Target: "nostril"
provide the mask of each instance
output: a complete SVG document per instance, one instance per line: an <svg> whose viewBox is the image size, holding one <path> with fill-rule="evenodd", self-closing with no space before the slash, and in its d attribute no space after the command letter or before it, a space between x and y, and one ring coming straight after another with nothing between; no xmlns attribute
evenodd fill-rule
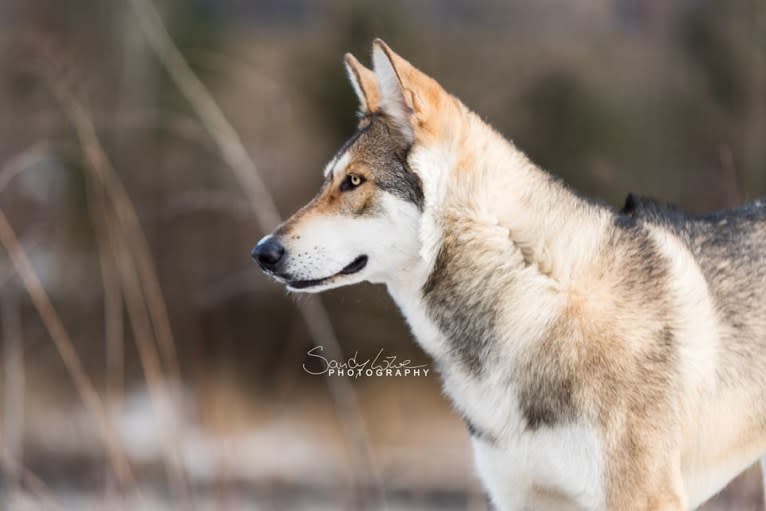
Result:
<svg viewBox="0 0 766 511"><path fill-rule="evenodd" d="M270 264L276 264L282 257L284 253L284 248L279 245L270 245L267 250L262 253L260 258L261 260Z"/></svg>
<svg viewBox="0 0 766 511"><path fill-rule="evenodd" d="M269 235L261 240L252 250L251 255L264 269L273 270L284 255L285 249L276 237Z"/></svg>

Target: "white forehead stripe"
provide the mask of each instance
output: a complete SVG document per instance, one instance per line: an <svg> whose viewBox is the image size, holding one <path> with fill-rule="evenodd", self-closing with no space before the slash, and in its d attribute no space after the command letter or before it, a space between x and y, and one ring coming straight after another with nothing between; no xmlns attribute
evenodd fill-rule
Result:
<svg viewBox="0 0 766 511"><path fill-rule="evenodd" d="M337 158L333 158L326 166L324 170L324 176L326 177L331 174L335 172L344 170L349 163L351 158L347 149L341 156Z"/></svg>

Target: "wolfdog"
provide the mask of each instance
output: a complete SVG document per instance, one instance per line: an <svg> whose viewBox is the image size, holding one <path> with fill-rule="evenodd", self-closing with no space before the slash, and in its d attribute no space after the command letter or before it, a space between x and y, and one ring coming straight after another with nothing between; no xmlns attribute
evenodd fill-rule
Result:
<svg viewBox="0 0 766 511"><path fill-rule="evenodd" d="M376 39L373 44L371 71L347 53L345 67L360 104L358 129L324 168L324 183L316 197L255 246L252 254L263 270L293 291L316 292L363 281L385 284L419 342L440 368L445 391L470 431L478 475L498 510L554 509L668 511L696 508L766 452L766 200L736 210L695 216L655 201L630 196L622 211L580 197L540 168L431 78Z"/></svg>

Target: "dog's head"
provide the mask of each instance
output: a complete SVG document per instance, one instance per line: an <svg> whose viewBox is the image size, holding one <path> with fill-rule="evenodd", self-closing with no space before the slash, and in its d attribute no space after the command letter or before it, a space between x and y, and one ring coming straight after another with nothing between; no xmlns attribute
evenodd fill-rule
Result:
<svg viewBox="0 0 766 511"><path fill-rule="evenodd" d="M441 115L456 103L438 84L396 54L379 39L373 43L373 71L364 67L350 53L345 56L346 71L360 102L360 121L357 130L324 169L325 180L318 194L305 206L254 247L252 255L264 271L287 285L289 290L315 292L362 281L387 282L389 277L415 263L421 248L420 224L426 203L423 169L418 169L418 158L412 157L420 148L432 146L438 141Z"/></svg>

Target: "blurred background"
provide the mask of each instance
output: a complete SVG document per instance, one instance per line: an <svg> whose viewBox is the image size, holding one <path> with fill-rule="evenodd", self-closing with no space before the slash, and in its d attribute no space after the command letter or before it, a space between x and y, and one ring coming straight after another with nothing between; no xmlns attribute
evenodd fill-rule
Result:
<svg viewBox="0 0 766 511"><path fill-rule="evenodd" d="M325 293L320 301L291 296L261 275L248 256L251 246L284 217L306 202L318 189L324 164L355 127L356 102L341 64L346 50L368 63L372 38L380 37L472 107L541 165L583 192L619 207L628 191L653 196L698 212L728 207L766 193L766 3L762 0L590 0L488 1L146 0L0 0L0 445L2 509L296 509L488 510L487 501L473 472L468 434L442 395L435 368L427 376L339 378L308 375L303 368L309 348L322 344L327 354L373 358L379 351L431 367L383 289L366 285ZM703 509L763 510L758 469L753 468Z"/></svg>

